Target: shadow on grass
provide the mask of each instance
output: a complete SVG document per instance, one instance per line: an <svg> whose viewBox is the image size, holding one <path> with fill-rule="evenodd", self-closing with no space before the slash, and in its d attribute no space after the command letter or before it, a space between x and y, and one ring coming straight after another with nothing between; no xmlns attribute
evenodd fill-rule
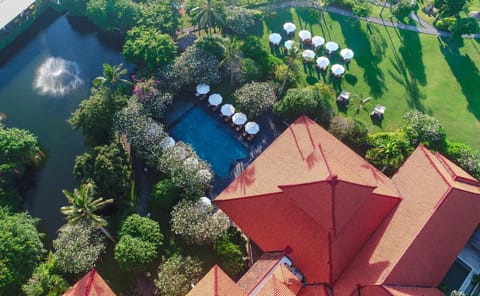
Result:
<svg viewBox="0 0 480 296"><path fill-rule="evenodd" d="M281 10L272 11L265 16L265 22L267 26L270 31L282 34L282 40L286 40L285 37L286 37L285 32L283 29L283 26L285 22L293 22L293 17L289 9L279 9Z"/></svg>
<svg viewBox="0 0 480 296"><path fill-rule="evenodd" d="M468 54L463 55L459 52L459 48L463 46L461 42L444 39L440 39L439 46L442 53L458 83L460 84L463 95L467 98L468 104L468 110L480 121L480 93L479 89L480 83L480 72L473 60Z"/></svg>
<svg viewBox="0 0 480 296"><path fill-rule="evenodd" d="M356 20L346 19L336 15L330 14L331 19L339 23L342 33L345 38L345 44L355 52L355 60L358 66L362 68L364 73L363 77L370 90L369 94L372 96L377 98L382 96L386 87L384 81L384 74L379 65L383 58L383 51L379 51L375 48L373 48L370 39L371 34L368 34L361 28L360 21ZM377 39L377 43L382 42L382 39ZM380 48L384 48L385 44L380 46Z"/></svg>
<svg viewBox="0 0 480 296"><path fill-rule="evenodd" d="M300 23L299 24L301 29L305 29L310 31L310 32L314 31L312 26L320 22L320 13L318 10L307 8L297 8L296 11Z"/></svg>

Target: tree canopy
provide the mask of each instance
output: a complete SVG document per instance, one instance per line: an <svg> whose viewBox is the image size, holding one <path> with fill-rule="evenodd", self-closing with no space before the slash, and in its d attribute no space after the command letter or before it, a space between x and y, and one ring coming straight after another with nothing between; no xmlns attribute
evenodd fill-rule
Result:
<svg viewBox="0 0 480 296"><path fill-rule="evenodd" d="M90 21L91 21L105 31L125 31L133 27L136 23L136 18L139 8L138 4L130 0L89 0L87 4L86 14Z"/></svg>
<svg viewBox="0 0 480 296"><path fill-rule="evenodd" d="M160 295L186 295L190 289L192 284L196 284L200 279L203 271L202 267L202 263L199 259L193 258L189 256L185 257L180 255L175 255L163 261L159 266L157 278L155 281L155 285Z"/></svg>
<svg viewBox="0 0 480 296"><path fill-rule="evenodd" d="M16 173L18 174L23 173L26 167L37 165L43 160L44 155L40 148L37 137L28 131L16 128L4 128L0 127L0 174L11 173Z"/></svg>

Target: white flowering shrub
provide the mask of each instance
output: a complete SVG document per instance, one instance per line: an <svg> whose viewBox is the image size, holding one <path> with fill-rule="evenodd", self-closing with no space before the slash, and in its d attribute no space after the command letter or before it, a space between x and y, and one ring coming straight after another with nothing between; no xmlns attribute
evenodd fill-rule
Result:
<svg viewBox="0 0 480 296"><path fill-rule="evenodd" d="M202 267L202 263L199 259L190 257L191 256L184 257L180 255L175 255L162 262L159 267L157 278L154 282L156 289L156 295L186 295L191 288L191 286L197 283L201 279L203 271Z"/></svg>
<svg viewBox="0 0 480 296"><path fill-rule="evenodd" d="M158 81L152 78L149 79L143 79L136 82L134 87L133 94L136 98L143 106L148 116L159 120L163 118L168 107L172 102L173 96L169 93L164 93L158 90Z"/></svg>
<svg viewBox="0 0 480 296"><path fill-rule="evenodd" d="M275 91L275 87L273 83L269 82L252 82L244 85L240 88L236 90L234 94L236 103L238 107L246 113L249 118L253 118L261 115L265 112L273 108L277 98Z"/></svg>
<svg viewBox="0 0 480 296"><path fill-rule="evenodd" d="M233 6L225 6L225 16L226 14L225 23L225 27L234 34L241 36L247 36L251 30L255 25L255 20L261 16L260 12L253 10L241 7Z"/></svg>

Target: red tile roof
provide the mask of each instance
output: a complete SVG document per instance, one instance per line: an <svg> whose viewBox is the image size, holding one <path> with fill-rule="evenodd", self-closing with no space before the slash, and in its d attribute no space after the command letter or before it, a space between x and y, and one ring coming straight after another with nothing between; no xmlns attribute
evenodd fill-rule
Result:
<svg viewBox="0 0 480 296"><path fill-rule="evenodd" d="M191 296L246 296L246 293L219 267L216 264L195 286L187 295Z"/></svg>
<svg viewBox="0 0 480 296"><path fill-rule="evenodd" d="M73 286L68 289L64 294L64 296L116 296L116 294L112 291L108 285L101 276L97 273L95 269L93 269L83 277Z"/></svg>
<svg viewBox="0 0 480 296"><path fill-rule="evenodd" d="M330 289L325 285L317 284L313 285L308 285L303 287L298 294L298 296L334 296L330 293Z"/></svg>
<svg viewBox="0 0 480 296"><path fill-rule="evenodd" d="M389 292L391 296L444 296L444 294L436 288L430 288L414 287L392 286L384 286L385 290Z"/></svg>
<svg viewBox="0 0 480 296"><path fill-rule="evenodd" d="M285 254L284 252L276 252L272 253L264 253L249 269L240 279L237 283L244 291L248 293L254 289L263 279L266 275L272 271L276 264L278 264L281 259Z"/></svg>
<svg viewBox="0 0 480 296"><path fill-rule="evenodd" d="M299 279L283 264L281 264L266 282L260 290L256 295L261 296L273 296L271 295L280 296L295 296L299 292L303 285Z"/></svg>

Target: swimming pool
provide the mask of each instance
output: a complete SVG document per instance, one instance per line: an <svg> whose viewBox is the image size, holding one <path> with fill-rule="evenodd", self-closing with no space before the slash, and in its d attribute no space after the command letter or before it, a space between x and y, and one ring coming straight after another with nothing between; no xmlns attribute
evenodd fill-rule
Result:
<svg viewBox="0 0 480 296"><path fill-rule="evenodd" d="M193 104L194 103L187 104L183 101L175 101L166 120L167 127L170 133L176 140L180 140L191 145L200 158L208 162L217 176L223 178L228 176L234 162L246 158L249 154L247 149L226 129L230 127L224 122L216 118L200 107Z"/></svg>

